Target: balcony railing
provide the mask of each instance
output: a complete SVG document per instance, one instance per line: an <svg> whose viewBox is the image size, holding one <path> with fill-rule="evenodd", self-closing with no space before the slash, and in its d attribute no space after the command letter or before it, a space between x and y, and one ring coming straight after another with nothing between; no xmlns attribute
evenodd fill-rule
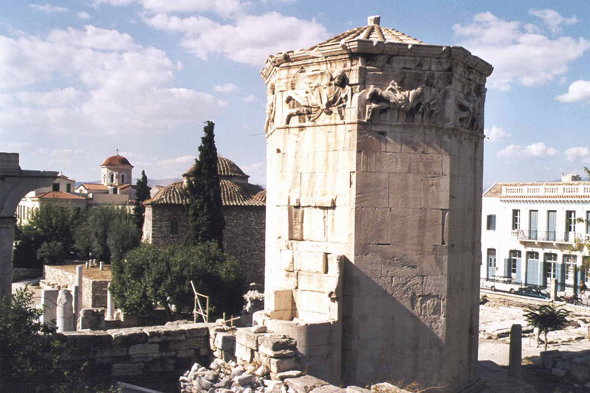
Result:
<svg viewBox="0 0 590 393"><path fill-rule="evenodd" d="M512 236L517 238L519 240L525 240L546 242L567 243L573 243L577 239L581 240L585 240L585 235L580 233L572 232L543 231L532 230L517 230L512 232Z"/></svg>
<svg viewBox="0 0 590 393"><path fill-rule="evenodd" d="M577 195L586 196L590 197L590 185L574 185L570 184L568 185L546 185L524 186L502 186L502 197L523 196L529 196L534 197L538 196Z"/></svg>

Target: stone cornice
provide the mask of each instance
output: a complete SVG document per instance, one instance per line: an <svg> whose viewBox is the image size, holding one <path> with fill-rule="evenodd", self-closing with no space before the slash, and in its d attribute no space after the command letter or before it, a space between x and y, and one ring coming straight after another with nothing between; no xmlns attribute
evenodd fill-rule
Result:
<svg viewBox="0 0 590 393"><path fill-rule="evenodd" d="M345 42L338 44L328 44L322 45L311 51L302 49L296 51L280 52L274 56L270 55L264 67L260 73L266 82L276 68L288 63L342 55L358 54L379 55L381 54L399 56L452 58L462 63L467 67L474 69L486 77L490 76L493 70L493 66L484 60L474 55L463 47L457 46L446 46L415 44L405 44L389 42L382 42L363 39L357 39Z"/></svg>

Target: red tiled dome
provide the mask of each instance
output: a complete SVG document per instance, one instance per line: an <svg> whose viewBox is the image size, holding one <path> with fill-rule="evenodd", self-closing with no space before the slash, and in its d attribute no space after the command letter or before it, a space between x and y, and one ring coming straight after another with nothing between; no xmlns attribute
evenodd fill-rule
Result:
<svg viewBox="0 0 590 393"><path fill-rule="evenodd" d="M101 166L128 166L133 167L130 163L126 158L122 156L117 154L118 155L111 156L107 158Z"/></svg>

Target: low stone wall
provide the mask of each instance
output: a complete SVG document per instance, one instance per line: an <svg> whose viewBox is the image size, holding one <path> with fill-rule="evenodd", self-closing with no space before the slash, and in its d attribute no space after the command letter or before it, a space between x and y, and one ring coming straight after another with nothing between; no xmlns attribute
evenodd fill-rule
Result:
<svg viewBox="0 0 590 393"><path fill-rule="evenodd" d="M115 329L103 331L83 331L62 333L66 344L72 344L71 350L62 357L63 367L77 366L83 361L88 361L88 368L94 372L116 377L129 376L149 376L155 373L164 373L175 372L179 375L194 363L209 364L209 359L211 352L209 344L209 334L210 324L178 324L152 327L121 329Z"/></svg>
<svg viewBox="0 0 590 393"><path fill-rule="evenodd" d="M107 308L107 289L110 282L109 280L96 280L83 276L82 301L83 307L96 308L102 307L103 308ZM55 287L72 289L75 284L75 274L64 270L57 266L50 266L44 265L44 280L46 284L51 285Z"/></svg>
<svg viewBox="0 0 590 393"><path fill-rule="evenodd" d="M110 320L105 320L106 308L85 308L80 311L80 316L77 322L77 330L96 330L119 329L126 328L164 325L168 322L166 311L161 309L153 310L147 315L130 315L122 313L119 315L115 314L116 319Z"/></svg>

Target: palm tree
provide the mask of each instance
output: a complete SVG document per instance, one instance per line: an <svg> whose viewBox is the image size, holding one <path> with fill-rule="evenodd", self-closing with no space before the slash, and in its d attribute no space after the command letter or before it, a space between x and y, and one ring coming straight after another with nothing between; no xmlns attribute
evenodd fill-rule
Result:
<svg viewBox="0 0 590 393"><path fill-rule="evenodd" d="M524 315L531 326L538 328L537 345L540 341L540 336L543 331L545 338L545 350L546 352L548 343L547 336L549 330L554 331L563 329L569 321L567 319L569 312L563 308L557 309L550 305L542 305L538 307L533 307L525 309L526 313Z"/></svg>

